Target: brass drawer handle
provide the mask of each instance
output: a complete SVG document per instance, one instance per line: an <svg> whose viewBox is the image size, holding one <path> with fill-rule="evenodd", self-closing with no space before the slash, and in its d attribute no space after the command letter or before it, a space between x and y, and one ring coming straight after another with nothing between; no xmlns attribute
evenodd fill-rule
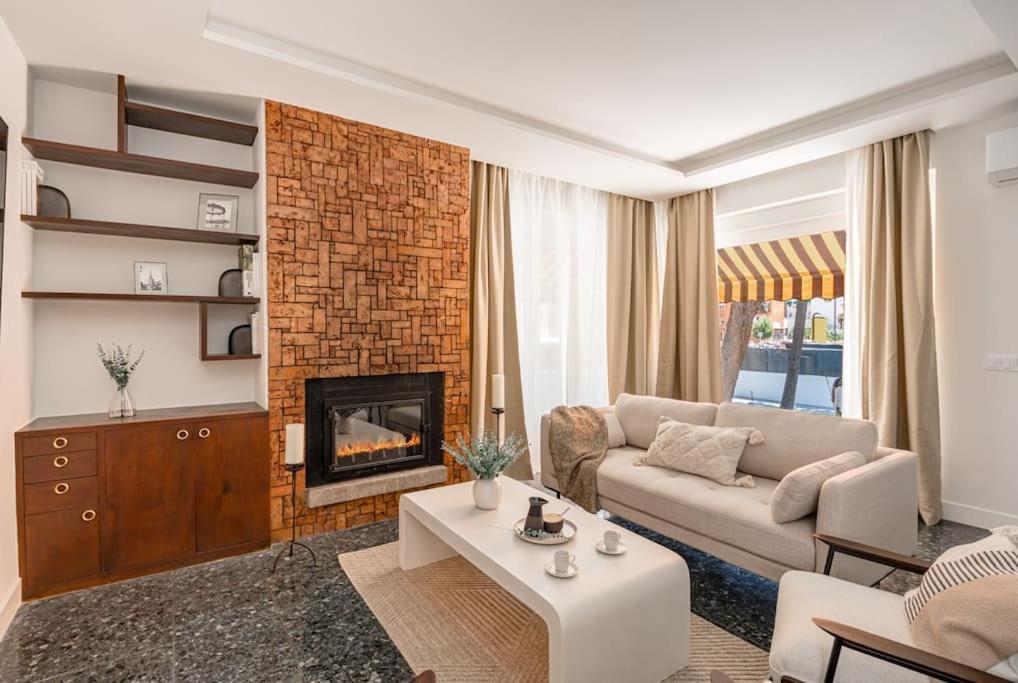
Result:
<svg viewBox="0 0 1018 683"><path fill-rule="evenodd" d="M198 436L203 439L207 438L209 437L211 432L208 428L201 428L198 432Z"/></svg>
<svg viewBox="0 0 1018 683"><path fill-rule="evenodd" d="M186 440L190 435L188 431L189 430L181 429L176 433L176 438L179 440Z"/></svg>
<svg viewBox="0 0 1018 683"><path fill-rule="evenodd" d="M68 444L68 439L65 437L58 437L53 440L52 445L55 449L61 449L65 448Z"/></svg>
<svg viewBox="0 0 1018 683"><path fill-rule="evenodd" d="M84 521L88 522L93 520L96 516L96 512L92 509L88 509L83 512L81 517Z"/></svg>
<svg viewBox="0 0 1018 683"><path fill-rule="evenodd" d="M58 468L62 468L66 466L69 462L68 457L62 455L54 458L53 463L54 467Z"/></svg>
<svg viewBox="0 0 1018 683"><path fill-rule="evenodd" d="M60 482L54 486L54 491L57 495L61 495L66 494L69 490L69 484L64 482Z"/></svg>

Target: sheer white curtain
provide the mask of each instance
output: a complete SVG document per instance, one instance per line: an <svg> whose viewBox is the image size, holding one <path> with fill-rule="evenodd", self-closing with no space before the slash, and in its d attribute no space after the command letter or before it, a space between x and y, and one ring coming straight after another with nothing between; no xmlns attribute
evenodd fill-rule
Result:
<svg viewBox="0 0 1018 683"><path fill-rule="evenodd" d="M524 412L535 472L539 465L540 416L560 404L604 406L608 401L606 292L607 196L605 192L516 171L510 173L509 191L518 332Z"/></svg>

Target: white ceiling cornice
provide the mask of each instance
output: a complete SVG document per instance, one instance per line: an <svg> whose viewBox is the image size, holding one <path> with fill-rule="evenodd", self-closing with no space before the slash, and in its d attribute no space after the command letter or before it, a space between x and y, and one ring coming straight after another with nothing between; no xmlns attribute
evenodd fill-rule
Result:
<svg viewBox="0 0 1018 683"><path fill-rule="evenodd" d="M202 33L206 39L315 72L392 94L460 109L496 120L500 123L596 151L681 174L675 166L664 160L559 126L416 80L407 78L348 59L298 45L262 34L209 16Z"/></svg>

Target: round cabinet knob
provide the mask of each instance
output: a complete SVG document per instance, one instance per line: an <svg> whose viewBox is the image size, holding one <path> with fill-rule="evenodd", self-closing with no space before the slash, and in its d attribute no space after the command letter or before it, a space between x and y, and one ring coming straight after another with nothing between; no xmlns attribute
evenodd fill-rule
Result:
<svg viewBox="0 0 1018 683"><path fill-rule="evenodd" d="M188 431L189 430L181 429L176 433L177 440L186 440L190 435Z"/></svg>
<svg viewBox="0 0 1018 683"><path fill-rule="evenodd" d="M65 437L58 437L53 440L52 444L55 449L62 449L68 445L68 439Z"/></svg>
<svg viewBox="0 0 1018 683"><path fill-rule="evenodd" d="M54 457L53 465L58 468L63 468L69 463L69 459L65 456L61 456Z"/></svg>
<svg viewBox="0 0 1018 683"><path fill-rule="evenodd" d="M83 512L81 517L84 521L88 522L93 520L96 516L96 512L92 509L88 509Z"/></svg>
<svg viewBox="0 0 1018 683"><path fill-rule="evenodd" d="M69 490L69 484L65 483L66 482L62 482L55 485L54 491L57 495L61 495L66 494Z"/></svg>
<svg viewBox="0 0 1018 683"><path fill-rule="evenodd" d="M203 439L205 439L209 437L211 433L209 428L201 428L198 432L198 436Z"/></svg>

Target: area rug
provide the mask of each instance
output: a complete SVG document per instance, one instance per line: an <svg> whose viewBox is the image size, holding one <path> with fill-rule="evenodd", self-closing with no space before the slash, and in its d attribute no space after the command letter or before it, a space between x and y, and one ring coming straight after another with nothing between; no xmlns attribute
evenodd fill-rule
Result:
<svg viewBox="0 0 1018 683"><path fill-rule="evenodd" d="M547 682L547 631L542 619L460 556L405 572L398 567L398 543L392 543L338 556L341 567L414 671L435 670L440 683L479 683L483 681L525 683ZM667 679L669 683L708 682L711 669L723 670L739 683L760 683L768 674L767 653L692 614L691 619L691 664Z"/></svg>

